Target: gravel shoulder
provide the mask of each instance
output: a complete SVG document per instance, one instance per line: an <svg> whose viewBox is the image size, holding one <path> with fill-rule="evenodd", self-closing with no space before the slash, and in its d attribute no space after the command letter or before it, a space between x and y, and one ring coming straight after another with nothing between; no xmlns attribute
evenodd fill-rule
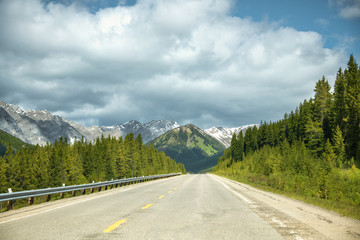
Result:
<svg viewBox="0 0 360 240"><path fill-rule="evenodd" d="M266 220L284 237L290 239L360 239L360 221L358 220L343 216L337 213L315 206L277 194L260 190L251 186L211 174L210 176L220 181L233 191L245 198L248 202L244 201L251 209Z"/></svg>

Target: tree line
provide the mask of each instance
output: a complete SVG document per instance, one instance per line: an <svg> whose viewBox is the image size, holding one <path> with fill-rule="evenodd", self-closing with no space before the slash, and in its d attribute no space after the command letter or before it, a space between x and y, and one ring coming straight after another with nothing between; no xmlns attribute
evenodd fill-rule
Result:
<svg viewBox="0 0 360 240"><path fill-rule="evenodd" d="M35 189L67 185L82 184L92 182L105 181L113 179L125 178L177 172L186 173L184 165L176 162L162 152L157 151L152 145L148 146L144 145L141 135L136 136L136 139L132 133L123 138L107 137L102 136L93 142L88 142L83 139L76 141L72 146L68 141L68 139L60 137L54 144L48 144L44 146L25 147L15 152L11 146L8 147L4 156L0 157L0 193L7 192L9 187L14 191Z"/></svg>
<svg viewBox="0 0 360 240"><path fill-rule="evenodd" d="M360 166L360 70L355 60L351 54L346 70L338 69L333 93L327 80L323 77L316 83L314 97L301 103L296 110L284 115L283 119L276 122L262 123L257 127L247 129L245 133L234 134L230 146L219 159L216 168L217 172L225 175L238 176L251 182L255 182L284 190L322 198L348 201L358 206L360 205L360 170L356 168Z"/></svg>

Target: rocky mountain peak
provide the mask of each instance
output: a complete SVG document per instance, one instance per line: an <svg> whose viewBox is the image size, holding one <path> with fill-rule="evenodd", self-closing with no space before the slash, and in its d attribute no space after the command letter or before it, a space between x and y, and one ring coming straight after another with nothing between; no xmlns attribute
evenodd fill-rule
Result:
<svg viewBox="0 0 360 240"><path fill-rule="evenodd" d="M212 127L203 131L213 137L223 144L225 147L229 147L230 145L233 134L238 134L242 131L244 134L246 130L246 129L251 128L255 126L260 126L257 124L250 124L252 125L247 125L239 127L233 128L216 127Z"/></svg>
<svg viewBox="0 0 360 240"><path fill-rule="evenodd" d="M0 107L8 111L9 112L11 112L19 114L23 114L24 112L21 108L15 105L4 102L0 100Z"/></svg>
<svg viewBox="0 0 360 240"><path fill-rule="evenodd" d="M125 123L112 126L97 126L87 127L53 114L46 110L42 110L38 111L34 110L23 111L20 107L1 101L0 102L0 129L1 129L18 138L28 143L33 144L45 145L48 142L52 143L61 136L72 142L76 139L81 139L83 136L87 141L92 141L103 135L105 137L109 136L116 137L125 136L130 133L133 133L135 137L139 134L141 134L145 143L157 137L166 132L179 126L175 120L154 120L148 123L143 124L136 120L132 120Z"/></svg>

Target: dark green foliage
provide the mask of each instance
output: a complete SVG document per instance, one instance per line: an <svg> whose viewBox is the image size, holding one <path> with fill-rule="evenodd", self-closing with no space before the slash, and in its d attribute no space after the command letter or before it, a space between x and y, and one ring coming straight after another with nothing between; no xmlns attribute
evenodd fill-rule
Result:
<svg viewBox="0 0 360 240"><path fill-rule="evenodd" d="M186 172L184 165L176 162L162 152L158 152L152 145L148 147L142 144L142 139L139 135L135 140L133 134L131 134L125 137L125 142L121 137L118 139L109 137L107 138L102 137L97 139L94 143L89 143L83 140L74 142L74 145L69 144L67 139L61 138L52 145L49 144L43 147L35 146L31 148L23 147L15 152L12 147L8 147L3 157L0 157L0 192L7 192L8 188L12 188L13 191L62 186L64 184L68 185L79 184L129 177L160 174L175 172Z"/></svg>
<svg viewBox="0 0 360 240"><path fill-rule="evenodd" d="M344 140L342 135L342 131L341 131L339 126L337 126L334 135L333 140L335 159L336 167L341 168L345 162L345 147ZM348 168L352 166L347 166Z"/></svg>
<svg viewBox="0 0 360 240"><path fill-rule="evenodd" d="M7 147L7 146L11 146L13 150L17 151L24 147L30 147L33 145L28 144L13 136L2 130L0 130L0 156L2 156L5 154Z"/></svg>
<svg viewBox="0 0 360 240"><path fill-rule="evenodd" d="M244 141L242 133L237 137L235 133L234 133L232 138L230 147L231 153L231 157L232 161L233 161L237 162L242 160L243 151L244 147Z"/></svg>
<svg viewBox="0 0 360 240"><path fill-rule="evenodd" d="M284 119L274 123L262 123L259 128L248 129L245 134L244 145L241 161L233 161L239 156L237 143L236 139L241 136L233 136L231 147L224 152L223 156L219 158L217 166L215 170L221 174L232 176L238 176L248 181L263 184L289 192L294 192L302 195L334 200L359 206L360 192L360 170L356 167L360 167L360 71L352 55L344 72L340 69L337 75L334 93L331 93L329 84L324 77L316 83L314 99L306 100L294 111L284 115Z"/></svg>
<svg viewBox="0 0 360 240"><path fill-rule="evenodd" d="M359 144L360 142L360 73L358 67L355 60L351 54L348 64L348 69L345 70L346 91L345 104L346 109L345 122L345 135L346 151L349 158L353 157L358 165L359 163L360 155L360 148Z"/></svg>
<svg viewBox="0 0 360 240"><path fill-rule="evenodd" d="M332 107L332 111L334 114L334 124L335 126L339 126L341 131L344 131L345 127L345 123L344 118L346 115L346 107L345 103L346 91L346 84L345 77L343 73L341 67L338 72L336 77L334 89L334 93L333 97L334 99Z"/></svg>

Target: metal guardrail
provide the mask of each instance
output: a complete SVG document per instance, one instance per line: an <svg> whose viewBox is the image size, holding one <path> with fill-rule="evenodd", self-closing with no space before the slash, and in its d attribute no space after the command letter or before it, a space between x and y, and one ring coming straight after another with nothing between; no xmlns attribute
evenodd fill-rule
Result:
<svg viewBox="0 0 360 240"><path fill-rule="evenodd" d="M12 205L14 200L29 198L28 199L29 204L32 204L34 201L34 197L42 196L46 195L48 202L51 198L51 194L60 193L62 198L65 192L72 192L73 196L75 196L77 190L82 190L82 194L85 194L85 189L90 189L90 192L93 193L95 188L99 188L100 192L102 187L105 187L105 191L109 185L111 189L115 184L115 187L131 184L138 182L142 182L152 180L180 175L182 173L173 173L169 174L159 175L141 177L129 178L93 183L78 185L67 186L51 188L32 190L21 191L17 192L5 193L0 194L0 202L7 202L7 208L12 210Z"/></svg>

